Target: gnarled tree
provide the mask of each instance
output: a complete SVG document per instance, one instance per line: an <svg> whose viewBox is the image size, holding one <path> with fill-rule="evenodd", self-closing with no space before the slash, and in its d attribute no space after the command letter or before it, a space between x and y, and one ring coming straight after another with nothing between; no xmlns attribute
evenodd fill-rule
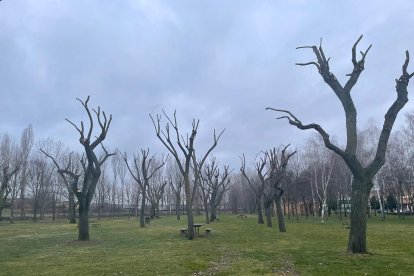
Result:
<svg viewBox="0 0 414 276"><path fill-rule="evenodd" d="M414 73L408 74L407 69L409 62L409 52L406 50L406 58L402 68L402 75L396 81L396 87L397 97L386 113L377 148L374 159L365 167L357 157L357 112L351 94L351 90L357 82L360 75L364 69L365 59L371 47L371 44L366 51L361 53L361 59L357 61L356 50L357 45L362 38L362 34L352 47L352 57L353 71L347 75L349 78L344 87L330 70L329 65L329 58L327 59L321 46L307 46L299 47L296 49L307 48L312 49L318 61L296 64L301 66L312 65L316 66L325 83L331 88L341 103L345 112L346 122L346 146L345 150L341 149L331 141L328 133L319 125L315 123L308 124L304 124L295 116L290 111L271 108L266 108L271 110L284 113L279 119L284 118L288 120L290 124L302 130L314 129L322 136L325 146L340 156L345 162L353 174L351 201L350 231L348 245L348 251L354 253L367 253L366 238L366 225L367 221L366 212L368 205L368 199L370 191L373 185L373 178L384 163L387 145L393 125L399 112L408 100L408 94L407 87L410 79Z"/></svg>
<svg viewBox="0 0 414 276"><path fill-rule="evenodd" d="M89 122L89 129L85 136L85 128L82 120L80 124L80 128L70 120L66 119L79 133L80 137L79 141L83 147L85 152L84 156L80 161L83 171L82 175L77 171L70 170L71 165L69 165L63 169L59 168L57 173L69 175L73 181L71 181L71 188L77 198L79 205L79 219L78 228L79 232L78 237L79 241L89 241L89 208L95 192L98 181L101 175L101 166L107 159L109 157L116 153L110 153L103 147L102 143L105 139L112 120L112 115L110 115L108 119L105 113L98 106L98 110L92 109L96 116L96 118L100 127L100 134L93 141L91 140L94 126L94 122L91 111L88 104L90 98L89 95L85 101L77 99L83 106L88 116ZM101 145L104 152L103 156L98 159L94 151L98 145ZM81 185L79 182L81 175L83 177Z"/></svg>

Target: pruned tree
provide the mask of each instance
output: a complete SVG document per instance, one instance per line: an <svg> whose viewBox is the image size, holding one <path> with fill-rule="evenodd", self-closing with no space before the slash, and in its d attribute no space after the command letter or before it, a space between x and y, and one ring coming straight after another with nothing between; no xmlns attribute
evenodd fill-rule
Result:
<svg viewBox="0 0 414 276"><path fill-rule="evenodd" d="M145 227L145 208L147 196L147 191L151 179L155 174L159 170L164 166L168 157L164 160L154 165L155 161L155 156L149 157L149 149L145 150L141 149L141 155L139 154L133 156L133 168L129 164L127 155L125 152L122 156L124 160L130 174L140 188L141 192L141 197L140 220L140 227Z"/></svg>
<svg viewBox="0 0 414 276"><path fill-rule="evenodd" d="M196 138L199 124L199 120L192 119L192 127L190 135L185 138L180 134L176 117L176 113L175 111L172 119L163 111L164 116L168 121L163 131L161 128L161 115L157 115L155 120L150 114L150 117L153 123L157 137L173 156L183 177L186 200L186 208L188 220L188 227L187 232L188 239L192 240L194 237L193 199L196 194L198 181L200 181L199 173L197 168L202 168L205 161L209 155L217 145L218 141L223 133L224 129L217 137L215 130L213 136L213 143L201 159L198 161L195 151L195 147L194 143ZM191 169L191 163L193 163L195 181L193 187L191 184L190 173ZM173 127L173 134L170 133L170 127ZM172 138L176 140L174 144ZM174 138L170 136L174 134Z"/></svg>
<svg viewBox="0 0 414 276"><path fill-rule="evenodd" d="M79 206L78 211L79 215L78 232L78 241L87 241L90 239L89 234L89 213L90 205L94 196L97 184L101 174L101 167L106 160L116 153L109 153L102 144L106 137L112 120L112 115L110 115L108 120L105 112L101 110L99 106L97 110L92 109L95 115L100 128L99 136L92 140L92 136L94 128L94 120L88 104L90 98L89 95L85 101L76 98L82 105L88 115L89 123L89 128L86 134L83 121L82 120L79 127L68 119L64 119L68 122L77 130L80 136L79 141L84 149L84 154L80 160L82 169L82 173L76 170L71 170L71 160L65 168L59 168L58 173L67 175L72 179L71 184L71 188L77 198ZM99 159L96 155L95 150L98 145L102 146L103 154ZM82 175L82 184L79 180ZM50 157L50 155L44 152L46 154Z"/></svg>
<svg viewBox="0 0 414 276"><path fill-rule="evenodd" d="M397 97L386 113L379 140L375 156L371 162L365 166L358 160L356 152L358 139L357 134L357 112L351 94L351 90L357 82L360 75L364 69L365 59L371 47L371 44L364 53L361 50L361 59L357 60L356 47L362 38L362 34L352 47L352 57L353 71L347 75L349 78L343 86L330 70L329 61L330 59L326 57L321 45L319 47L315 46L308 46L298 47L297 49L307 48L312 49L318 60L305 63L296 63L300 66L314 65L325 82L333 91L341 103L345 113L346 121L346 146L345 150L341 149L332 142L328 133L319 125L315 123L305 124L288 110L277 109L268 107L266 109L284 113L279 119L285 118L292 125L302 130L313 129L317 131L321 136L326 147L338 154L345 162L353 174L351 205L350 229L348 245L348 251L354 253L367 253L366 238L366 225L367 221L366 214L369 194L373 185L373 178L385 162L385 157L387 145L393 125L399 112L408 101L408 94L407 87L410 79L414 73L408 74L407 69L409 62L409 53L407 50L405 61L402 67L402 75L396 81L396 87Z"/></svg>

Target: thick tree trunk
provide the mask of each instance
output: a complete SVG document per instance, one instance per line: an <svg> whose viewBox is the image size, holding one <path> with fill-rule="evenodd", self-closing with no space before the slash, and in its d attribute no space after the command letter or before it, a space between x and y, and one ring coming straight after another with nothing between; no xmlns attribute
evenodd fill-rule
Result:
<svg viewBox="0 0 414 276"><path fill-rule="evenodd" d="M215 213L215 208L213 203L211 203L210 206L210 217L209 221L213 221L214 222L216 218Z"/></svg>
<svg viewBox="0 0 414 276"><path fill-rule="evenodd" d="M355 253L367 253L366 235L367 221L367 216L368 200L370 189L372 186L372 180L367 179L363 180L357 179L354 176L354 180L352 186L351 208L350 219L350 229L348 245L348 252Z"/></svg>
<svg viewBox="0 0 414 276"><path fill-rule="evenodd" d="M69 211L68 209L69 222L72 224L76 223L75 200L75 196L72 190L70 188L69 190Z"/></svg>
<svg viewBox="0 0 414 276"><path fill-rule="evenodd" d="M279 232L286 232L286 228L285 225L283 212L281 202L281 198L280 196L276 196L275 202L276 204L276 211L278 220Z"/></svg>
<svg viewBox="0 0 414 276"><path fill-rule="evenodd" d="M187 203L186 206L187 215L188 219L188 227L187 231L188 235L188 239L190 240L194 239L195 234L194 231L194 218L193 214L192 205L191 203Z"/></svg>
<svg viewBox="0 0 414 276"><path fill-rule="evenodd" d="M78 231L79 229L78 241L89 241L89 218L88 209L89 209L86 205L86 200L81 200L83 201L79 201L79 218Z"/></svg>

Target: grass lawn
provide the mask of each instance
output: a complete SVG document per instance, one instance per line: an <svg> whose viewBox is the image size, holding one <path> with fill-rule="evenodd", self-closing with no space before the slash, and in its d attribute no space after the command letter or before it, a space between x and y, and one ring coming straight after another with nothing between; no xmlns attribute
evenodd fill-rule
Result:
<svg viewBox="0 0 414 276"><path fill-rule="evenodd" d="M91 242L77 242L77 227L64 222L17 222L13 224L0 222L0 275L194 275L264 275L414 275L414 217L407 217L404 221L394 217L389 217L382 223L377 216L369 219L368 230L368 247L370 254L353 256L346 253L348 230L333 216L322 226L318 220L301 218L298 222L292 219L287 221L287 233L278 233L276 224L272 229L258 224L255 216L249 215L247 219L241 219L233 215L222 215L220 221L212 223L209 227L213 229L211 237L203 237L190 241L180 236L179 229L186 225L185 218L179 221L172 217L165 217L151 221L151 225L143 229L138 228L138 220L118 219L101 219L99 227L90 227ZM195 221L202 223L204 217L196 217ZM204 234L205 224L200 231Z"/></svg>

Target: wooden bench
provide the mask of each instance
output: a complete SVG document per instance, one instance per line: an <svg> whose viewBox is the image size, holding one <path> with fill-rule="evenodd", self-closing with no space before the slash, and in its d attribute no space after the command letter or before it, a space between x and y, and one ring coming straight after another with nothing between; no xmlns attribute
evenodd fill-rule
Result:
<svg viewBox="0 0 414 276"><path fill-rule="evenodd" d="M150 224L150 222L151 218L149 217L145 217L145 224Z"/></svg>
<svg viewBox="0 0 414 276"><path fill-rule="evenodd" d="M184 228L180 229L180 232L181 236L187 236L187 228Z"/></svg>
<svg viewBox="0 0 414 276"><path fill-rule="evenodd" d="M238 217L242 219L245 218L247 218L247 215L240 214Z"/></svg>
<svg viewBox="0 0 414 276"><path fill-rule="evenodd" d="M207 228L206 230L205 228L205 235L206 237L210 237L211 235L212 229L211 228Z"/></svg>

